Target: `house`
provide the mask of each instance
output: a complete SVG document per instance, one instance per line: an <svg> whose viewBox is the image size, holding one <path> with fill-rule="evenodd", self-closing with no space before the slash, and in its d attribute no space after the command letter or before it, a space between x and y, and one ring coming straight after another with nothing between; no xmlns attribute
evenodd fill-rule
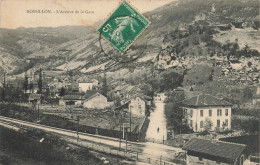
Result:
<svg viewBox="0 0 260 165"><path fill-rule="evenodd" d="M183 101L183 105L184 115L186 119L186 122L193 131L198 132L203 131L207 128L205 127L210 127L209 130L219 129L220 130L231 129L231 110L232 104L226 101L222 100L210 95L204 94L202 94Z"/></svg>
<svg viewBox="0 0 260 165"><path fill-rule="evenodd" d="M79 90L79 91L84 92L86 92L88 90L92 90L93 88L93 83L91 82L78 82Z"/></svg>
<svg viewBox="0 0 260 165"><path fill-rule="evenodd" d="M68 94L60 98L59 103L60 106L71 105L82 105L83 99L84 101L84 96L83 96L79 94Z"/></svg>
<svg viewBox="0 0 260 165"><path fill-rule="evenodd" d="M186 152L186 164L189 165L199 165L203 164L212 165L218 164L225 165L241 165L250 164L249 159L250 155L250 151L247 145L220 141L216 140L210 140L193 138L190 140L185 144L184 145L182 149L187 151Z"/></svg>
<svg viewBox="0 0 260 165"><path fill-rule="evenodd" d="M141 92L141 89L135 86L130 85L129 84L126 88L122 89L121 93L124 99L128 99L132 97L134 95Z"/></svg>
<svg viewBox="0 0 260 165"><path fill-rule="evenodd" d="M108 102L106 97L102 95L100 91L94 90L89 90L86 92L85 99L83 102L83 106L84 108L95 109L104 109L113 105L113 102Z"/></svg>
<svg viewBox="0 0 260 165"><path fill-rule="evenodd" d="M30 94L28 99L29 103L40 103L41 99L41 94L36 94L32 93Z"/></svg>
<svg viewBox="0 0 260 165"><path fill-rule="evenodd" d="M124 95L123 96L123 92L129 85L124 83L122 84L121 84L115 87L114 92L115 90L115 94L119 96L123 99Z"/></svg>
<svg viewBox="0 0 260 165"><path fill-rule="evenodd" d="M78 81L79 91L84 92L86 92L88 90L93 90L97 85L98 87L98 81L94 79L95 80L85 81L87 80Z"/></svg>
<svg viewBox="0 0 260 165"><path fill-rule="evenodd" d="M166 97L165 93L157 93L154 97L154 101L157 102L164 102L165 101L167 97Z"/></svg>
<svg viewBox="0 0 260 165"><path fill-rule="evenodd" d="M147 96L139 94L138 94L134 96L130 99L129 100L128 105L128 109L130 113L131 111L132 115L140 117L144 117L146 114L149 108L150 105L151 107L151 98Z"/></svg>
<svg viewBox="0 0 260 165"><path fill-rule="evenodd" d="M27 91L26 89L25 93L30 94L30 93L35 94L36 94L39 88L38 89L38 84L36 80L32 80L34 81L30 81L27 85Z"/></svg>

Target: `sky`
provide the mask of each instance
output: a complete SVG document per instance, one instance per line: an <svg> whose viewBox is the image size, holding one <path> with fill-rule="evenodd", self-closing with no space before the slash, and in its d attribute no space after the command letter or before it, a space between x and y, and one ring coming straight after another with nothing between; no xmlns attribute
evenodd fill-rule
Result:
<svg viewBox="0 0 260 165"><path fill-rule="evenodd" d="M40 27L38 26L47 27L53 27L69 25L92 25L96 22L100 20L104 20L115 10L122 0L0 0L0 28L8 28L12 29L20 27ZM174 0L128 0L129 3L141 13L149 11L164 5ZM44 13L38 13L34 11L36 10L42 12L42 9ZM66 11L70 13L61 13L61 11ZM78 11L78 13L75 12Z"/></svg>

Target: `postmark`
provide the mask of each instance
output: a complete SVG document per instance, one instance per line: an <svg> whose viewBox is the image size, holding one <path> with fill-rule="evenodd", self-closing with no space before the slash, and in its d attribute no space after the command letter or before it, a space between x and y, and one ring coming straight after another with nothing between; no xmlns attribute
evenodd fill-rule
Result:
<svg viewBox="0 0 260 165"><path fill-rule="evenodd" d="M128 3L124 0L119 6L111 15L101 26L97 31L101 34L102 37L112 44L114 48L118 50L121 54L122 53L128 49L129 47L133 42L144 30L150 23L148 20L137 11Z"/></svg>

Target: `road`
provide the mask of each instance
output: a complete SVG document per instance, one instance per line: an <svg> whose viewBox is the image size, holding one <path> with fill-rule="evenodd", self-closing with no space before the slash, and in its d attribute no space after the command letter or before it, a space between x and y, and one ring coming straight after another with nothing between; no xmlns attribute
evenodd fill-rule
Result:
<svg viewBox="0 0 260 165"><path fill-rule="evenodd" d="M149 116L150 122L147 131L146 136L146 140L151 142L162 143L163 143L163 139L164 141L167 137L166 120L164 112L164 109L165 103L161 102L155 102L155 109L152 113L151 111L150 118Z"/></svg>
<svg viewBox="0 0 260 165"><path fill-rule="evenodd" d="M115 138L107 137L98 135L94 135L85 133L79 133L77 137L76 131L72 131L43 125L32 123L14 119L1 116L0 117L0 123L5 123L3 124L9 123L9 125L13 125L22 127L26 127L43 130L44 131L53 133L57 134L66 138L71 137L75 138L74 139L78 137L81 142L81 144L84 143L93 143L118 149L119 147L119 139ZM127 147L128 151L134 152L138 152L139 155L145 155L148 157L159 160L160 158L166 161L172 162L176 152L182 152L182 149L164 145L160 144L152 143L149 142L145 143L128 142ZM124 140L121 144L122 151L126 148L126 144Z"/></svg>

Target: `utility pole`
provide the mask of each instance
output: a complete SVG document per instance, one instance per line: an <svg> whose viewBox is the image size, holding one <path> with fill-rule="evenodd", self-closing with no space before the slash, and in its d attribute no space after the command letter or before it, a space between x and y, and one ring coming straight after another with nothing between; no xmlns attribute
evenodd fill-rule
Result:
<svg viewBox="0 0 260 165"><path fill-rule="evenodd" d="M77 141L78 143L79 135L78 136L79 129L79 121L80 119L78 114L77 117Z"/></svg>
<svg viewBox="0 0 260 165"><path fill-rule="evenodd" d="M79 126L79 122L80 118L79 120L79 115L77 115L77 134L78 136Z"/></svg>
<svg viewBox="0 0 260 165"><path fill-rule="evenodd" d="M126 130L125 134L126 138L126 153L127 151L127 128L124 130Z"/></svg>
<svg viewBox="0 0 260 165"><path fill-rule="evenodd" d="M130 138L132 138L131 126L132 120L131 122L132 118L132 113L131 112L132 106L130 106Z"/></svg>
<svg viewBox="0 0 260 165"><path fill-rule="evenodd" d="M40 120L39 113L39 102L38 105L38 120Z"/></svg>
<svg viewBox="0 0 260 165"><path fill-rule="evenodd" d="M121 126L121 122L120 124L120 128L119 135L120 139L119 144L119 152L121 149L121 128L122 130Z"/></svg>

